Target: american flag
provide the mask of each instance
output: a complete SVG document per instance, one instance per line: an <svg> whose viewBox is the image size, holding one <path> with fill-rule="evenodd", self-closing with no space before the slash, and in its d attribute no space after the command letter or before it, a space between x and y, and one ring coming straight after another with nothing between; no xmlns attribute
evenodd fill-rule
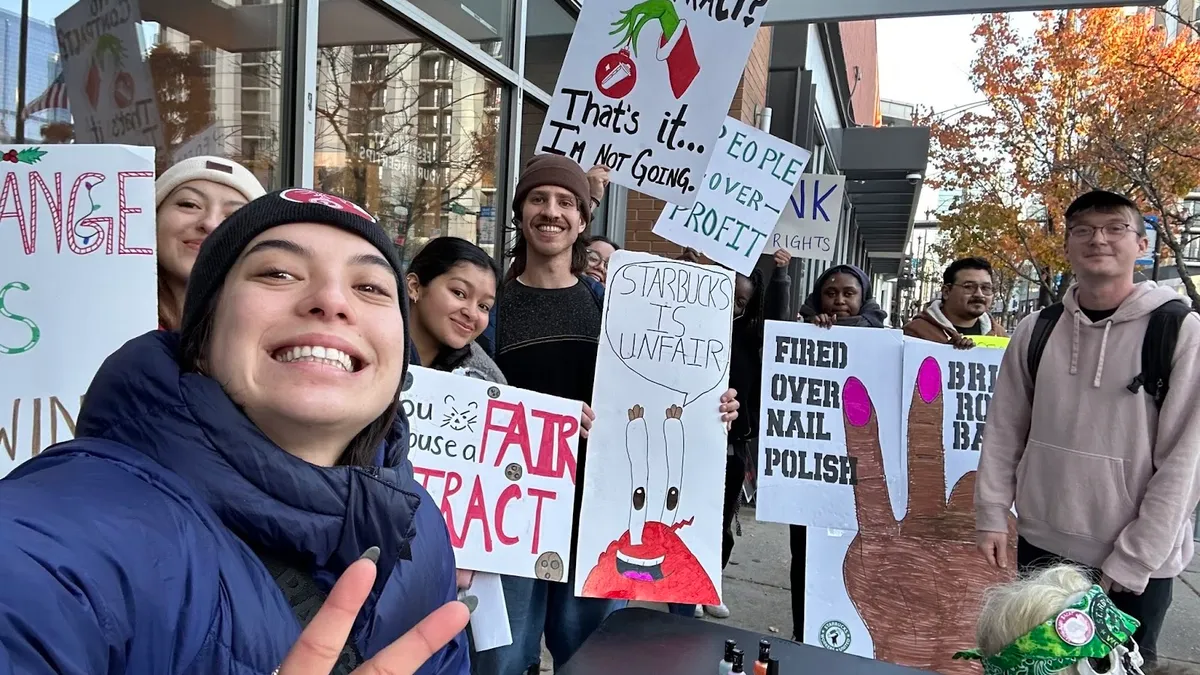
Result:
<svg viewBox="0 0 1200 675"><path fill-rule="evenodd" d="M67 94L63 72L60 72L53 82L39 96L28 103L24 112L26 118L36 113L44 110L57 109L69 110Z"/></svg>

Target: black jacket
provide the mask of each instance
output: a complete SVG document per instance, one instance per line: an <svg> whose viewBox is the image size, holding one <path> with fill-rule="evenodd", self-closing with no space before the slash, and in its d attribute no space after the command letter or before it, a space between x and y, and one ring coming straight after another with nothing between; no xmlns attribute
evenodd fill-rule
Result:
<svg viewBox="0 0 1200 675"><path fill-rule="evenodd" d="M738 417L732 424L729 439L731 443L745 442L756 437L758 432L762 365L762 350L765 320L792 320L789 309L791 280L785 267L775 267L769 282L762 288L761 275L756 272L758 285L761 289L743 315L734 319L731 342L730 387L736 390L740 404ZM754 306L755 302L761 302L762 310L760 315Z"/></svg>

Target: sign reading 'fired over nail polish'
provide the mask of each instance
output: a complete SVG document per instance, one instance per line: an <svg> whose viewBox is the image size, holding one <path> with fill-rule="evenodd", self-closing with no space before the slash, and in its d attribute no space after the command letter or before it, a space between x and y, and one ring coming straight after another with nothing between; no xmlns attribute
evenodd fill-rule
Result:
<svg viewBox="0 0 1200 675"><path fill-rule="evenodd" d="M844 529L856 529L855 494L858 489L881 490L882 485L863 485L859 451L867 441L878 443L881 438L893 457L898 451L901 407L898 394L903 358L903 337L899 331L838 327L831 329L791 322L767 322L765 333L759 435L757 514L759 520ZM899 466L890 475L899 476Z"/></svg>

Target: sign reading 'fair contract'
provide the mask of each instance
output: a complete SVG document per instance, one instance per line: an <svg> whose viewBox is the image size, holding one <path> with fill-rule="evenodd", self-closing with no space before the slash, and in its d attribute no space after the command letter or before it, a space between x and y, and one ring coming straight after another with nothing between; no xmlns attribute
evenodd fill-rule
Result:
<svg viewBox="0 0 1200 675"><path fill-rule="evenodd" d="M128 340L155 328L157 316L155 241L154 149L142 147L86 145L0 146L0 326L0 477L54 443L71 439L83 395L102 362Z"/></svg>
<svg viewBox="0 0 1200 675"><path fill-rule="evenodd" d="M439 505L449 531L457 568L566 582L570 555L581 403L477 379L413 366L405 381L401 403L411 425L410 456L415 475Z"/></svg>
<svg viewBox="0 0 1200 675"><path fill-rule="evenodd" d="M567 155L586 168L599 164L609 167L614 182L680 206L691 206L698 196L698 190L765 10L768 0L736 2L674 2L670 0L588 0L579 16L537 145L537 152Z"/></svg>
<svg viewBox="0 0 1200 675"><path fill-rule="evenodd" d="M699 188L698 197L691 207L667 204L652 232L685 247L695 248L717 262L745 275L751 272L799 179L811 153L732 118L726 118L715 153Z"/></svg>

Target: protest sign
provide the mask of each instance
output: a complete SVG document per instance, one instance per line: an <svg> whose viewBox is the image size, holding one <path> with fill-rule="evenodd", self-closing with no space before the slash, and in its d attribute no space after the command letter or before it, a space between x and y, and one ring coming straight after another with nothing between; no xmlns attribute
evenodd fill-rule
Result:
<svg viewBox="0 0 1200 675"><path fill-rule="evenodd" d="M944 419L939 420L943 433L942 444L946 450L972 452L967 460L972 470L977 462L977 454L981 448L987 413L1005 350L996 348L978 348L965 351L949 348L945 345L915 339L906 341L904 365L906 382L920 381L917 375L921 366L929 358L935 359L941 372L945 398Z"/></svg>
<svg viewBox="0 0 1200 675"><path fill-rule="evenodd" d="M749 276L792 192L811 153L732 118L726 118L715 152L699 187L696 201L689 207L667 204L653 228L654 233L682 246L696 249L714 261Z"/></svg>
<svg viewBox="0 0 1200 675"><path fill-rule="evenodd" d="M768 321L765 330L761 400L756 513L758 520L844 529L854 529L854 487L860 479L856 458L848 451L849 438L842 418L856 428L862 426L878 427L882 440L889 448L889 458L898 452L901 407L898 396L903 350L902 333L894 330L841 327L826 329L810 324ZM872 400L876 405L874 416L869 413ZM876 392L876 398L868 398L867 391Z"/></svg>
<svg viewBox="0 0 1200 675"><path fill-rule="evenodd" d="M6 146L0 153L0 327L0 477L51 445L72 438L82 397L103 360L131 338L156 328L157 308L154 150L145 147L80 145Z"/></svg>
<svg viewBox="0 0 1200 675"><path fill-rule="evenodd" d="M172 161L177 163L196 156L210 156L225 157L227 149L225 139L227 132L223 132L218 123L213 123L176 147L172 155Z"/></svg>
<svg viewBox="0 0 1200 675"><path fill-rule="evenodd" d="M720 603L722 495L727 440L719 410L721 394L727 389L734 285L732 271L621 250L611 257L592 405L597 416L589 439L579 529L575 592L578 596L705 604Z"/></svg>
<svg viewBox="0 0 1200 675"><path fill-rule="evenodd" d="M402 389L402 405L411 427L409 450L416 477L439 505L449 531L457 568L565 582L570 556L581 403L468 377L412 366Z"/></svg>
<svg viewBox="0 0 1200 675"><path fill-rule="evenodd" d="M476 652L482 652L512 644L511 626L503 590L502 579L500 575L489 573L477 573L472 576L471 585L459 591L459 599L469 595L474 596L478 603L470 618L469 625L471 631L472 645Z"/></svg>
<svg viewBox="0 0 1200 675"><path fill-rule="evenodd" d="M905 409L900 467L895 469L881 428L855 426L847 413L846 427L851 454L858 459L859 483L854 487L855 515L854 527L842 529L811 528L807 529L804 642L832 649L942 673L973 673L973 665L950 658L957 650L973 648L980 597L986 588L1010 579L1011 571L991 567L976 550L973 503L978 452L954 448L965 418L959 406L970 396L972 431L987 407L975 397L987 389L1003 352L997 349L958 350L942 344L906 338L900 403ZM877 413L897 391L895 387L870 388L867 412ZM1015 519L1010 521L1010 560L1015 559ZM912 641L913 634L928 636L926 640Z"/></svg>
<svg viewBox="0 0 1200 675"><path fill-rule="evenodd" d="M1010 337L986 336L971 336L972 341L978 346L992 348L999 348L1003 349L1008 347Z"/></svg>
<svg viewBox="0 0 1200 675"><path fill-rule="evenodd" d="M141 20L137 2L133 0L80 0L57 17L55 21L69 101L77 141L83 143L116 143L153 146L165 153L166 148L156 101L154 84L148 67L143 57L137 25Z"/></svg>
<svg viewBox="0 0 1200 675"><path fill-rule="evenodd" d="M610 168L612 182L688 208L697 199L699 184L716 146L717 138L767 5L767 0L751 0L734 4L682 2L667 0L589 0L580 12L537 144L537 152L567 155L585 168L600 164ZM782 154L777 161L787 164Z"/></svg>
<svg viewBox="0 0 1200 675"><path fill-rule="evenodd" d="M819 260L832 260L837 233L842 211L846 176L838 175L804 174L797 185L789 201L788 208L784 208L767 245L772 249L784 248L797 257Z"/></svg>

